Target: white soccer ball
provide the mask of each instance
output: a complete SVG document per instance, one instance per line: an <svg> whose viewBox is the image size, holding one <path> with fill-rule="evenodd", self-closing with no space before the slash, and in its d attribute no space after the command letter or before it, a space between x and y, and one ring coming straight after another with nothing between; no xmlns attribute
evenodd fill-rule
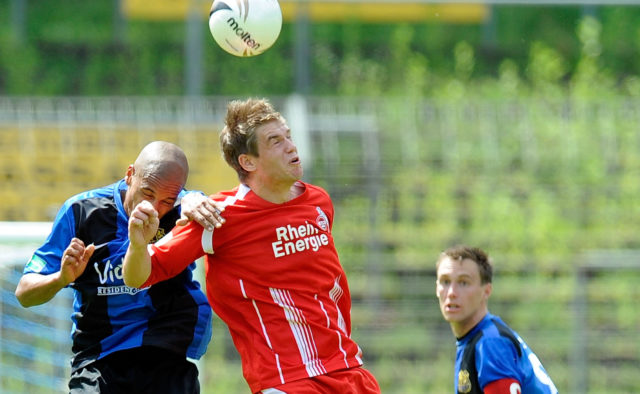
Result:
<svg viewBox="0 0 640 394"><path fill-rule="evenodd" d="M241 57L248 57L261 54L275 43L280 33L282 25L282 14L280 6L277 0L214 0L212 4L209 19L209 28L214 39L221 48L233 55Z"/></svg>

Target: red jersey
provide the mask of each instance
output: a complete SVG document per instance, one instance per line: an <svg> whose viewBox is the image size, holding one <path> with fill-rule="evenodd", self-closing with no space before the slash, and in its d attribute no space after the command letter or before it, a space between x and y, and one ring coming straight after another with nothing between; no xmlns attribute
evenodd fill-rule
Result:
<svg viewBox="0 0 640 394"><path fill-rule="evenodd" d="M209 232L196 223L174 228L166 237L149 247L153 270L144 286L164 280L183 270L191 262L205 254L207 294L213 309L228 326L235 345L241 356L244 376L253 393L299 379L321 375L328 372L362 365L360 348L351 338L351 299L345 274L341 266L331 233L334 211L330 196L320 187L300 182L305 192L292 200L278 205L261 199L245 185L213 196L215 200L225 202L225 225Z"/></svg>

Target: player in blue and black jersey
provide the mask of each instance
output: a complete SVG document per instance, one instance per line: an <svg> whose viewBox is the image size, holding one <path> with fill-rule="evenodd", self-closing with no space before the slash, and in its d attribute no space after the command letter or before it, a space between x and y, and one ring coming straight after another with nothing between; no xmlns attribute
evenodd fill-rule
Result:
<svg viewBox="0 0 640 394"><path fill-rule="evenodd" d="M192 276L195 262L176 277L144 289L136 289L125 286L122 277L122 259L128 247L128 215L139 202L147 200L158 210L161 223L153 243L178 224L184 224L194 219L207 228L218 227L223 221L215 205L201 193L184 191L189 169L187 159L180 148L168 142L156 141L144 147L134 163L128 166L124 179L110 185L76 195L67 200L57 214L50 235L25 266L24 273L16 289L16 297L25 308L47 302L61 289L68 286L74 289L71 377L69 383L70 393L199 393L198 368L188 359L199 359L205 351L211 337L211 309L199 284Z"/></svg>
<svg viewBox="0 0 640 394"><path fill-rule="evenodd" d="M454 383L456 393L517 394L538 394L557 393L557 389L538 358L518 334L509 327L497 316L490 314L488 310L488 300L492 290L492 266L486 253L480 249L463 246L457 246L448 249L441 254L436 264L437 270L437 295L443 316L449 323L457 341Z"/></svg>

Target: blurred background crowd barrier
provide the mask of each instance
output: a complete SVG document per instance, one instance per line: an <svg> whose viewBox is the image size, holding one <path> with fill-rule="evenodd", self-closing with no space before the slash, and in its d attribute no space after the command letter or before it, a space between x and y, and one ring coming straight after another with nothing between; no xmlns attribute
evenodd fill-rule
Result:
<svg viewBox="0 0 640 394"><path fill-rule="evenodd" d="M447 101L292 96L272 98L274 103L288 119L306 167L305 179L324 186L333 196L336 207L334 236L352 287L354 336L361 344L367 366L376 374L385 393L440 393L450 390L455 343L447 324L442 321L435 296L434 263L440 251L456 242L482 246L492 253L497 269L490 310L504 317L535 350L563 393L630 393L640 389L636 368L640 360L638 290L640 240L637 236L640 147L640 100L465 100ZM0 99L0 179L3 185L0 218L3 222L1 274L0 387L3 392L47 392L53 385L63 391L68 372L70 295L61 293L53 304L31 309L20 308L12 294L24 264L48 231L47 226L64 200L76 192L116 181L146 142L160 138L177 143L187 151L192 172L187 186L208 192L234 186L238 181L221 159L217 139L228 98L4 98ZM217 320L213 341L201 364L204 392L246 392L238 358L223 324Z"/></svg>

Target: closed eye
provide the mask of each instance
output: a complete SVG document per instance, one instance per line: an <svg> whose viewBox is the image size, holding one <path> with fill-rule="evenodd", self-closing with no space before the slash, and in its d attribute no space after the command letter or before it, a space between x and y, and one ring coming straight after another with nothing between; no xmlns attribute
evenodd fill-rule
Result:
<svg viewBox="0 0 640 394"><path fill-rule="evenodd" d="M274 136L269 139L271 145L276 145L282 142L283 140L283 138L279 136Z"/></svg>

